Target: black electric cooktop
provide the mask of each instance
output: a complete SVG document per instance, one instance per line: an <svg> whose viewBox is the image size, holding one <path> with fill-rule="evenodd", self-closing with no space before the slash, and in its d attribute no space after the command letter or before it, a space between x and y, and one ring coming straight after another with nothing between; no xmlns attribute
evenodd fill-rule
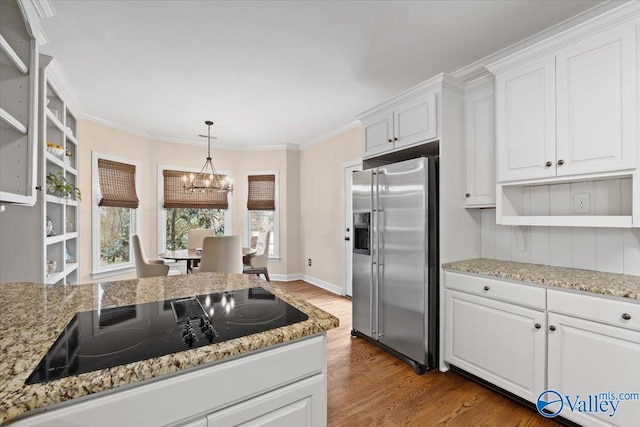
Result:
<svg viewBox="0 0 640 427"><path fill-rule="evenodd" d="M35 384L69 376L103 369L208 345L308 320L307 315L262 288L257 287L248 289L185 298L111 308L76 313L72 319L27 380L25 384Z"/></svg>

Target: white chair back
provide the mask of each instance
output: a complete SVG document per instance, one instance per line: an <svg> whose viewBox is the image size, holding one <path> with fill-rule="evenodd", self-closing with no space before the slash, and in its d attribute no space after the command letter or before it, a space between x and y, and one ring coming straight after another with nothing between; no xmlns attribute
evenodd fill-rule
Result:
<svg viewBox="0 0 640 427"><path fill-rule="evenodd" d="M205 237L203 243L203 251L198 272L207 272L234 273L241 274L243 271L242 256L242 245L240 236L215 236L211 237Z"/></svg>
<svg viewBox="0 0 640 427"><path fill-rule="evenodd" d="M266 268L268 264L268 260L269 250L271 231L265 232L259 232L257 241L256 246L256 254L251 257L250 262L251 267L256 268Z"/></svg>
<svg viewBox="0 0 640 427"><path fill-rule="evenodd" d="M167 276L169 270L169 266L164 264L147 262L140 238L136 233L132 237L134 258L135 259L137 278L153 277L162 276Z"/></svg>
<svg viewBox="0 0 640 427"><path fill-rule="evenodd" d="M187 248L192 249L203 248L203 241L205 237L215 236L215 231L211 229L192 229L188 231L188 244Z"/></svg>

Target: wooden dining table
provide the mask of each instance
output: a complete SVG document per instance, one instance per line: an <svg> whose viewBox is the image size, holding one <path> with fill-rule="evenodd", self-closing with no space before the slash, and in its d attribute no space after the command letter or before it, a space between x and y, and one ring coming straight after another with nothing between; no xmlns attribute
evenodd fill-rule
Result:
<svg viewBox="0 0 640 427"><path fill-rule="evenodd" d="M165 259L179 261L186 261L187 273L192 273L192 267L198 263L199 263L202 257L202 249L185 249L183 250L167 251L160 254L159 253L159 257ZM243 257L252 255L256 253L256 249L252 248L246 248L242 247L242 255Z"/></svg>

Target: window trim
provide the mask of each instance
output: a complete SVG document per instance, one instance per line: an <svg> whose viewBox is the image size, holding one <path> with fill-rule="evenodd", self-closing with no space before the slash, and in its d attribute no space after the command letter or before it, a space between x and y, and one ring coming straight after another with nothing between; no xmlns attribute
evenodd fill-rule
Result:
<svg viewBox="0 0 640 427"><path fill-rule="evenodd" d="M174 170L199 173L202 169L193 167L159 164L158 167L158 176L157 180L158 184L157 201L157 252L161 253L166 251L166 229L165 225L166 219L166 210L163 206L164 198L164 178L163 174L164 170ZM229 201L229 206L224 215L225 227L225 235L231 235L233 229L232 225L233 211L233 196ZM228 178L233 179L230 171L224 170L216 170L217 174L222 175L226 175Z"/></svg>
<svg viewBox="0 0 640 427"><path fill-rule="evenodd" d="M92 221L91 225L92 231L92 268L91 273L92 279L100 279L111 276L124 274L135 271L135 261L133 251L130 252L131 262L105 267L100 266L100 210L98 204L100 200L98 166L98 158L135 165L136 166L135 183L137 194L141 194L141 165L139 161L92 150L92 175L91 182L92 194L91 201ZM138 224L142 224L142 209L140 205L137 209L129 208L135 210L131 216L132 222L130 225L130 248L133 247L131 236L138 233Z"/></svg>
<svg viewBox="0 0 640 427"><path fill-rule="evenodd" d="M272 236L274 240L274 255L269 255L269 260L275 262L279 262L281 258L280 255L280 181L279 170L258 170L254 171L246 171L244 174L244 189L245 199L248 197L249 188L248 179L249 176L258 175L275 175L275 191L274 200L275 204L274 219L274 228L272 231ZM247 200L243 201L244 221L244 247L250 247L250 236L249 211L247 208Z"/></svg>

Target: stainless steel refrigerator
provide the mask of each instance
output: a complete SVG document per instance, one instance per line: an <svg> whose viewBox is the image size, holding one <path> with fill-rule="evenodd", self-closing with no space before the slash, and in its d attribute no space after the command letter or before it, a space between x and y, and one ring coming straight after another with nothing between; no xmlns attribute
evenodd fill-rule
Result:
<svg viewBox="0 0 640 427"><path fill-rule="evenodd" d="M352 185L353 217L353 328L351 335L365 339L410 364L418 375L436 367L438 348L438 229L437 158L424 157L354 173Z"/></svg>

